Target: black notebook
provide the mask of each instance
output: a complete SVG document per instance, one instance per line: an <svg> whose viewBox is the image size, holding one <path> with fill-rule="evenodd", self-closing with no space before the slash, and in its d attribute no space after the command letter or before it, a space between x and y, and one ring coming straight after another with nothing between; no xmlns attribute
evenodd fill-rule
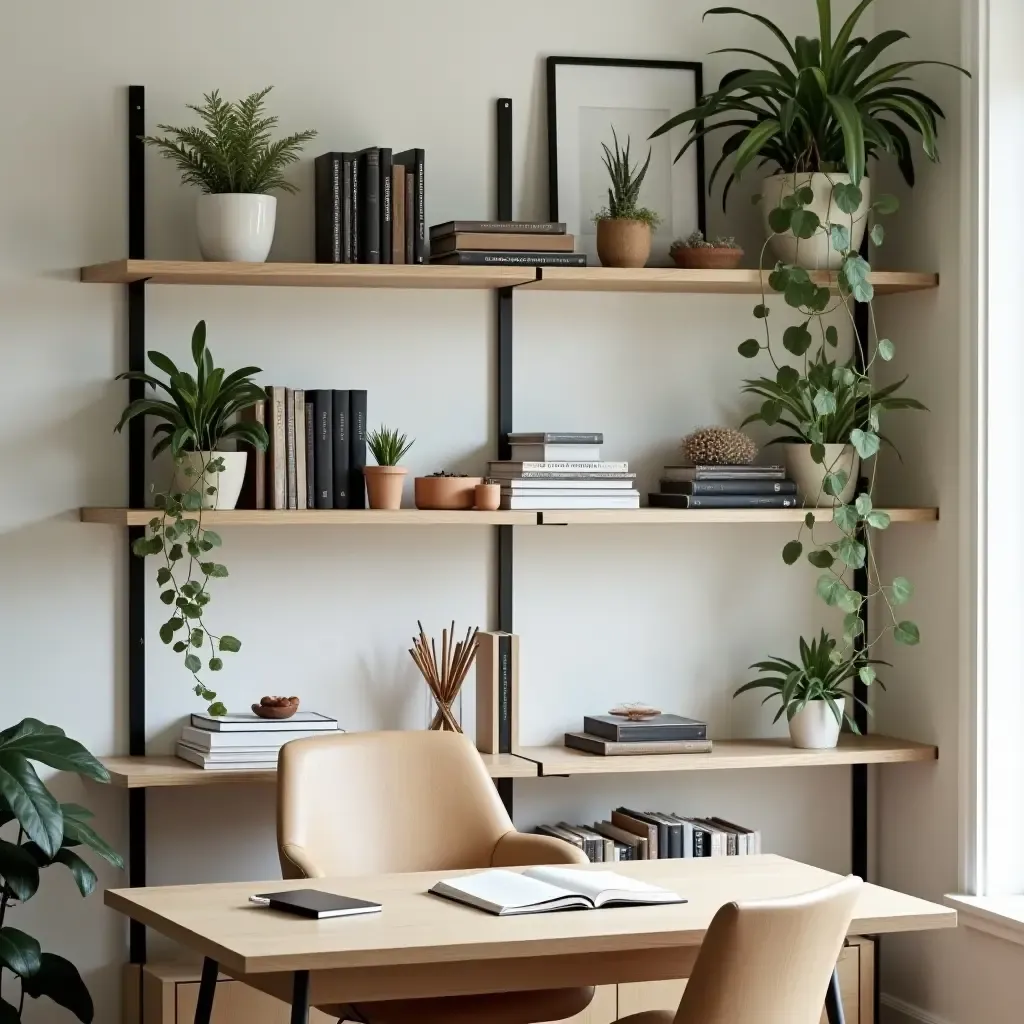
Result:
<svg viewBox="0 0 1024 1024"><path fill-rule="evenodd" d="M250 897L251 902L280 911L314 919L321 919L377 913L382 909L381 904L311 889L296 890L258 895Z"/></svg>

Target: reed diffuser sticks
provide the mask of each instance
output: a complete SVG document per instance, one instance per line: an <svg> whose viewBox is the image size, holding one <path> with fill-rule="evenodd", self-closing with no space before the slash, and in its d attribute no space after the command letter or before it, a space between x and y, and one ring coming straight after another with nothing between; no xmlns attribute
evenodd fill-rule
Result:
<svg viewBox="0 0 1024 1024"><path fill-rule="evenodd" d="M413 638L413 646L408 652L424 678L438 707L430 726L430 730L462 732L461 726L453 711L453 706L477 653L478 645L477 640L478 628L467 629L464 641L455 642L455 622L451 622L451 630L442 630L441 659L438 664L435 640L426 636L422 623L418 621L419 635Z"/></svg>

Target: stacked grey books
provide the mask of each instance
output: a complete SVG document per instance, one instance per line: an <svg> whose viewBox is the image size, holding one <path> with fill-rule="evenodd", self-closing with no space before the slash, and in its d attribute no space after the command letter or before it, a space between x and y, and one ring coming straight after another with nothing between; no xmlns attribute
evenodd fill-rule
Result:
<svg viewBox="0 0 1024 1024"><path fill-rule="evenodd" d="M276 769L280 749L286 742L341 731L337 720L315 712L300 712L287 719L262 719L251 713L223 715L192 714L189 724L184 727L176 749L177 756L206 770Z"/></svg>
<svg viewBox="0 0 1024 1024"><path fill-rule="evenodd" d="M585 716L583 724L583 732L566 733L564 741L567 747L602 756L647 754L711 753L713 744L707 737L707 723L676 715L661 713L634 720L622 715Z"/></svg>
<svg viewBox="0 0 1024 1024"><path fill-rule="evenodd" d="M489 463L489 477L502 484L501 508L507 510L626 509L639 509L639 495L634 486L635 474L629 472L628 462L603 461L600 454L604 439L602 433L537 432L508 434L512 459Z"/></svg>
<svg viewBox="0 0 1024 1024"><path fill-rule="evenodd" d="M781 509L798 507L799 501L796 484L787 478L785 467L777 465L765 466L743 465L689 465L665 467L658 492L649 494L650 507L688 509Z"/></svg>

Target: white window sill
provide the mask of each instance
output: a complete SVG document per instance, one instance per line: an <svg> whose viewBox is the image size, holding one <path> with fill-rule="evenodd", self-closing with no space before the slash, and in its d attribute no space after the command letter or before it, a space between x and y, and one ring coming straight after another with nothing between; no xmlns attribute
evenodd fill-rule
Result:
<svg viewBox="0 0 1024 1024"><path fill-rule="evenodd" d="M993 897L962 895L945 895L945 902L958 911L959 921L968 927L1019 945L1024 945L1024 896L1007 896Z"/></svg>

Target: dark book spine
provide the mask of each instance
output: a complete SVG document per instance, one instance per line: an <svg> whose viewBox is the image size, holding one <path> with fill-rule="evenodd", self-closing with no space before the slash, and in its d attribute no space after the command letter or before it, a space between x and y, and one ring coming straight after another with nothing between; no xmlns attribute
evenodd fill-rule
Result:
<svg viewBox="0 0 1024 1024"><path fill-rule="evenodd" d="M315 449L316 428L315 423L315 404L308 400L305 404L305 436L304 440L306 451L306 509L316 509Z"/></svg>
<svg viewBox="0 0 1024 1024"><path fill-rule="evenodd" d="M587 267L587 257L585 253L534 252L530 253L493 251L457 250L433 259L432 263L463 266L515 266L534 267L538 266L559 267Z"/></svg>
<svg viewBox="0 0 1024 1024"><path fill-rule="evenodd" d="M415 263L426 263L428 252L426 229L425 200L425 151L417 148L415 163L415 194L414 198L416 213L414 255Z"/></svg>
<svg viewBox="0 0 1024 1024"><path fill-rule="evenodd" d="M606 722L588 716L584 718L584 731L607 740L619 743L705 740L707 736L707 727L705 723L682 724L673 724L658 726L652 725Z"/></svg>
<svg viewBox="0 0 1024 1024"><path fill-rule="evenodd" d="M406 169L405 182L405 203L404 207L405 223L405 263L411 264L415 262L415 177L410 169Z"/></svg>
<svg viewBox="0 0 1024 1024"><path fill-rule="evenodd" d="M684 482L664 480L660 482L661 493L701 496L750 496L795 495L797 491L796 484L792 481L785 480L781 481L759 480L698 481Z"/></svg>
<svg viewBox="0 0 1024 1024"><path fill-rule="evenodd" d="M359 210L360 262L366 264L380 264L380 212L379 208L380 162L379 150L372 148L361 152L359 159L359 173L360 181Z"/></svg>
<svg viewBox="0 0 1024 1024"><path fill-rule="evenodd" d="M346 509L350 507L350 488L351 484L349 426L350 408L350 393L346 390L333 390L332 395L333 440L333 507L337 509Z"/></svg>
<svg viewBox="0 0 1024 1024"><path fill-rule="evenodd" d="M683 857L683 850L682 846L683 836L683 827L681 823L672 822L669 828L669 857L678 859Z"/></svg>
<svg viewBox="0 0 1024 1024"><path fill-rule="evenodd" d="M359 263L363 261L363 243L361 237L361 173L360 160L358 154L351 154L351 186L350 191L351 211L352 263Z"/></svg>
<svg viewBox="0 0 1024 1024"><path fill-rule="evenodd" d="M754 496L728 496L724 495L702 496L671 494L657 494L651 493L649 497L650 506L661 508L696 509L780 509L797 507L798 499L794 496L779 495L758 497Z"/></svg>
<svg viewBox="0 0 1024 1024"><path fill-rule="evenodd" d="M571 444L604 445L604 433L548 433L533 435L522 435L511 433L506 436L510 444Z"/></svg>
<svg viewBox="0 0 1024 1024"><path fill-rule="evenodd" d="M327 152L314 160L315 196L315 257L317 263L338 263L343 261L342 238L343 195L340 171L340 161L337 154Z"/></svg>
<svg viewBox="0 0 1024 1024"><path fill-rule="evenodd" d="M287 507L292 510L297 509L297 447L294 393L294 389L288 388L285 391L286 468L287 476Z"/></svg>
<svg viewBox="0 0 1024 1024"><path fill-rule="evenodd" d="M566 223L501 221L452 221L430 227L430 237L435 238L458 233L528 234L547 235L565 235L567 230Z"/></svg>
<svg viewBox="0 0 1024 1024"><path fill-rule="evenodd" d="M344 154L341 163L342 237L342 259L344 263L356 263L354 249L353 190L353 158L351 154Z"/></svg>
<svg viewBox="0 0 1024 1024"><path fill-rule="evenodd" d="M694 822L693 835L693 858L701 858L710 856L710 844L705 842L706 834L704 829Z"/></svg>
<svg viewBox="0 0 1024 1024"><path fill-rule="evenodd" d="M498 735L498 753L511 753L511 708L512 664L512 637L506 634L498 637L498 708L499 712Z"/></svg>
<svg viewBox="0 0 1024 1024"><path fill-rule="evenodd" d="M367 462L367 390L351 390L348 395L350 400L348 425L350 481L348 491L349 507L355 509L363 509L367 508L364 472Z"/></svg>
<svg viewBox="0 0 1024 1024"><path fill-rule="evenodd" d="M380 263L385 264L394 263L392 246L393 242L392 233L392 205L393 201L392 188L393 181L392 164L392 150L388 148L381 148L379 154L380 171L379 178L379 235Z"/></svg>
<svg viewBox="0 0 1024 1024"><path fill-rule="evenodd" d="M329 390L319 389L309 392L314 409L315 432L314 447L315 507L319 509L333 509L332 409L332 396Z"/></svg>

